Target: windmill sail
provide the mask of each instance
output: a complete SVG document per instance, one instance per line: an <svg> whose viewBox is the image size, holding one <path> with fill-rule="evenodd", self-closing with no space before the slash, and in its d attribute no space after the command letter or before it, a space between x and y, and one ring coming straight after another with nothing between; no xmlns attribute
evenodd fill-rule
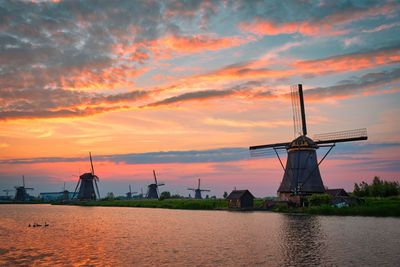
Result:
<svg viewBox="0 0 400 267"><path fill-rule="evenodd" d="M317 134L313 136L314 141L318 144L324 144L333 143L346 142L363 140L367 140L368 138L367 133L367 129L365 128L360 128L362 129L357 129L345 131L334 132L321 134Z"/></svg>

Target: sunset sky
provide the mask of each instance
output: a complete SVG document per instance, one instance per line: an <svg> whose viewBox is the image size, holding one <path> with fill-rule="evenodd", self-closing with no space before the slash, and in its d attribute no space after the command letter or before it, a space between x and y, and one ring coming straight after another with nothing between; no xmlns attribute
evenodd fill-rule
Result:
<svg viewBox="0 0 400 267"><path fill-rule="evenodd" d="M93 154L95 171L100 179L99 189L103 197L108 191L118 195L126 193L130 183L135 191L146 190L155 168L159 180L167 184L159 189L188 196L186 188L195 186L199 177L203 186L219 197L235 188L249 190L257 197L275 195L284 173L275 155L262 158L250 158L248 146L291 141L294 137L290 85L301 83L305 91L305 105L309 135L361 128L368 128L368 141L338 144L320 167L324 184L330 188L341 187L351 191L355 182L371 181L376 174L385 180L400 180L400 5L398 1L174 1L82 1L6 1L0 0L0 193L22 183L21 178L25 174L27 186L36 189L30 194L61 190L65 181L68 190L74 190L79 175L90 170L88 152ZM317 151L320 159L328 149L322 148Z"/></svg>

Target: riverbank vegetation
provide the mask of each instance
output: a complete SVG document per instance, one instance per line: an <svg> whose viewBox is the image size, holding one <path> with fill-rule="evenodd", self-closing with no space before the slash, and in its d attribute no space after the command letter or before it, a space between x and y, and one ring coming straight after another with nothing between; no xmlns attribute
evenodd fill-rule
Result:
<svg viewBox="0 0 400 267"><path fill-rule="evenodd" d="M200 199L202 200L194 199L159 199L161 200L153 199L132 199L128 200L112 199L106 199L108 200L90 201L86 201L72 202L68 204L83 206L107 206L130 207L160 208L175 209L205 210L228 210L228 199ZM260 206L264 201L260 199L254 201L254 207ZM62 202L56 202L52 204L62 204Z"/></svg>
<svg viewBox="0 0 400 267"><path fill-rule="evenodd" d="M385 181L381 180L378 176L375 176L371 184L369 184L363 181L364 182L358 183L360 184L355 183L354 188L353 195L357 197L385 197L396 196L400 195L400 187L399 182L395 181L391 182L389 181Z"/></svg>
<svg viewBox="0 0 400 267"><path fill-rule="evenodd" d="M278 204L271 210L276 212L309 214L318 215L327 215L350 216L370 216L387 217L391 216L396 217L400 217L400 196L395 196L384 198L378 198L368 197L360 198L358 202L354 202L347 206L337 207L339 206L329 204L329 197L322 195L318 195L321 197L312 197L315 195L311 196L313 200L308 207L289 207L286 205Z"/></svg>

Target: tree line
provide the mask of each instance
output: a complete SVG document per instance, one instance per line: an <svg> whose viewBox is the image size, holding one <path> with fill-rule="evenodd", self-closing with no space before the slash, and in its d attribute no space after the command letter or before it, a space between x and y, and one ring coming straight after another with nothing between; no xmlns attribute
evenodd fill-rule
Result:
<svg viewBox="0 0 400 267"><path fill-rule="evenodd" d="M354 189L353 194L358 197L386 197L400 195L400 187L399 182L395 181L391 182L389 181L385 181L381 180L378 176L375 176L371 184L369 184L363 181L359 184L355 183L354 185Z"/></svg>

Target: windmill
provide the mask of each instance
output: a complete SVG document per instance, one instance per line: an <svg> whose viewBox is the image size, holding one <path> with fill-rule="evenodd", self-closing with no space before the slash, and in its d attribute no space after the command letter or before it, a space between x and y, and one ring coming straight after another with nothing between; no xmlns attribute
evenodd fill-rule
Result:
<svg viewBox="0 0 400 267"><path fill-rule="evenodd" d="M159 184L157 181L156 174L154 170L153 169L154 183L149 185L148 186L148 190L146 198L149 199L158 199L159 196L158 191L158 186L162 186L166 184L162 183Z"/></svg>
<svg viewBox="0 0 400 267"><path fill-rule="evenodd" d="M6 192L6 197L9 198L9 192L16 191L14 190L10 189L6 189L2 191Z"/></svg>
<svg viewBox="0 0 400 267"><path fill-rule="evenodd" d="M131 189L131 185L129 185L129 191L130 192L126 193L127 199L132 199L132 194L136 193L138 192L132 192Z"/></svg>
<svg viewBox="0 0 400 267"><path fill-rule="evenodd" d="M200 179L198 179L198 185L197 189L191 188L189 188L187 189L195 192L195 197L193 198L198 199L202 199L201 193L202 191L206 192L210 192L210 190L204 189L200 189Z"/></svg>
<svg viewBox="0 0 400 267"><path fill-rule="evenodd" d="M70 194L68 190L66 190L65 183L64 181L63 192L62 191L63 195L62 199L65 200L69 200L70 196Z"/></svg>
<svg viewBox="0 0 400 267"><path fill-rule="evenodd" d="M27 192L25 191L29 190L33 190L33 188L27 188L25 187L25 183L24 174L22 177L23 182L23 186L17 186L15 187L16 191L15 198L16 201L24 201L29 200L29 196Z"/></svg>
<svg viewBox="0 0 400 267"><path fill-rule="evenodd" d="M301 205L307 196L315 193L324 193L325 190L319 170L319 166L335 145L337 143L354 141L367 140L367 132L366 128L315 135L313 140L307 136L307 131L302 84L291 86L291 93L295 138L292 142L279 143L255 146L250 146L251 156L262 156L269 152L275 153L283 169L284 173L282 181L278 190L278 194L281 200L291 201ZM287 158L286 167L284 167L277 151L284 148L287 152ZM321 147L329 147L329 149L318 163L316 150Z"/></svg>
<svg viewBox="0 0 400 267"><path fill-rule="evenodd" d="M95 175L93 165L91 154L89 151L90 162L91 166L91 172L82 174L79 178L79 180L75 189L72 199L75 197L77 189L79 186L79 191L77 197L78 200L93 200L100 199L100 196L98 188L97 183L99 180L98 176ZM97 197L95 191L94 186L96 187L97 195Z"/></svg>

